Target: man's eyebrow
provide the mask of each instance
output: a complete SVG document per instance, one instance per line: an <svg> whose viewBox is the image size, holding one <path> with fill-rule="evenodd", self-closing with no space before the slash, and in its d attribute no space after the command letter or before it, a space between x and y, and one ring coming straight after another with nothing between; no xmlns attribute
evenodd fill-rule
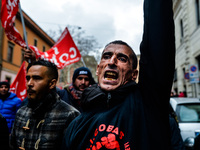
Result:
<svg viewBox="0 0 200 150"><path fill-rule="evenodd" d="M34 78L43 78L41 76L37 75L32 75L31 77ZM26 75L26 77L30 77L30 76L31 75Z"/></svg>
<svg viewBox="0 0 200 150"><path fill-rule="evenodd" d="M117 56L120 57L125 57L126 59L130 58L125 54L121 53L118 53Z"/></svg>
<svg viewBox="0 0 200 150"><path fill-rule="evenodd" d="M103 55L109 55L113 54L113 52L104 52Z"/></svg>

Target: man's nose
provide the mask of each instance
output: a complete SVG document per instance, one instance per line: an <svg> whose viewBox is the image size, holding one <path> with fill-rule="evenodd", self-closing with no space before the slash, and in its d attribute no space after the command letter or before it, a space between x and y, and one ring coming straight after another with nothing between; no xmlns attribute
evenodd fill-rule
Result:
<svg viewBox="0 0 200 150"><path fill-rule="evenodd" d="M117 57L114 55L110 58L109 63L109 65L114 66L112 65L116 65L117 61Z"/></svg>
<svg viewBox="0 0 200 150"><path fill-rule="evenodd" d="M27 86L33 86L33 80L31 79L27 81Z"/></svg>
<svg viewBox="0 0 200 150"><path fill-rule="evenodd" d="M114 55L113 55L110 60L110 64L111 63L115 64L117 61L117 57Z"/></svg>
<svg viewBox="0 0 200 150"><path fill-rule="evenodd" d="M85 84L85 79L82 79L81 82L81 84Z"/></svg>

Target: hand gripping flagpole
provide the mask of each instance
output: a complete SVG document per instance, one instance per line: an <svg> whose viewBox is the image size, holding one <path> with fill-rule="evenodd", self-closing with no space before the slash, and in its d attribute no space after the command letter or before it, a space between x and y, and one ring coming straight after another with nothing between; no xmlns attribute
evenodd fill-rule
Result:
<svg viewBox="0 0 200 150"><path fill-rule="evenodd" d="M23 15L21 7L20 2L18 4L20 12L21 19L22 23L24 36L26 44L27 47L25 48L29 49L27 38L25 26ZM31 61L32 60L28 59L28 63L31 63Z"/></svg>

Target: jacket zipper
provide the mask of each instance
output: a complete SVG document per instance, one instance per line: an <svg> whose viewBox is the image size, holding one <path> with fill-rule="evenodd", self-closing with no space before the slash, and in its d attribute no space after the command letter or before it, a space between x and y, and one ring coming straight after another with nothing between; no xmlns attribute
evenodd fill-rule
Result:
<svg viewBox="0 0 200 150"><path fill-rule="evenodd" d="M107 99L107 106L109 109L109 103L111 98L111 94L109 93L108 92Z"/></svg>

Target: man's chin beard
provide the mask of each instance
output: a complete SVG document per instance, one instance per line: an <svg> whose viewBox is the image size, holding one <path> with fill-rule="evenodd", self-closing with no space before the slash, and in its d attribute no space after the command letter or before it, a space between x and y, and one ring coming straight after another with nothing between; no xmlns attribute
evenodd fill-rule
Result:
<svg viewBox="0 0 200 150"><path fill-rule="evenodd" d="M28 98L28 107L33 108L37 107L40 103L41 101L41 99L36 98L32 99L34 98Z"/></svg>

